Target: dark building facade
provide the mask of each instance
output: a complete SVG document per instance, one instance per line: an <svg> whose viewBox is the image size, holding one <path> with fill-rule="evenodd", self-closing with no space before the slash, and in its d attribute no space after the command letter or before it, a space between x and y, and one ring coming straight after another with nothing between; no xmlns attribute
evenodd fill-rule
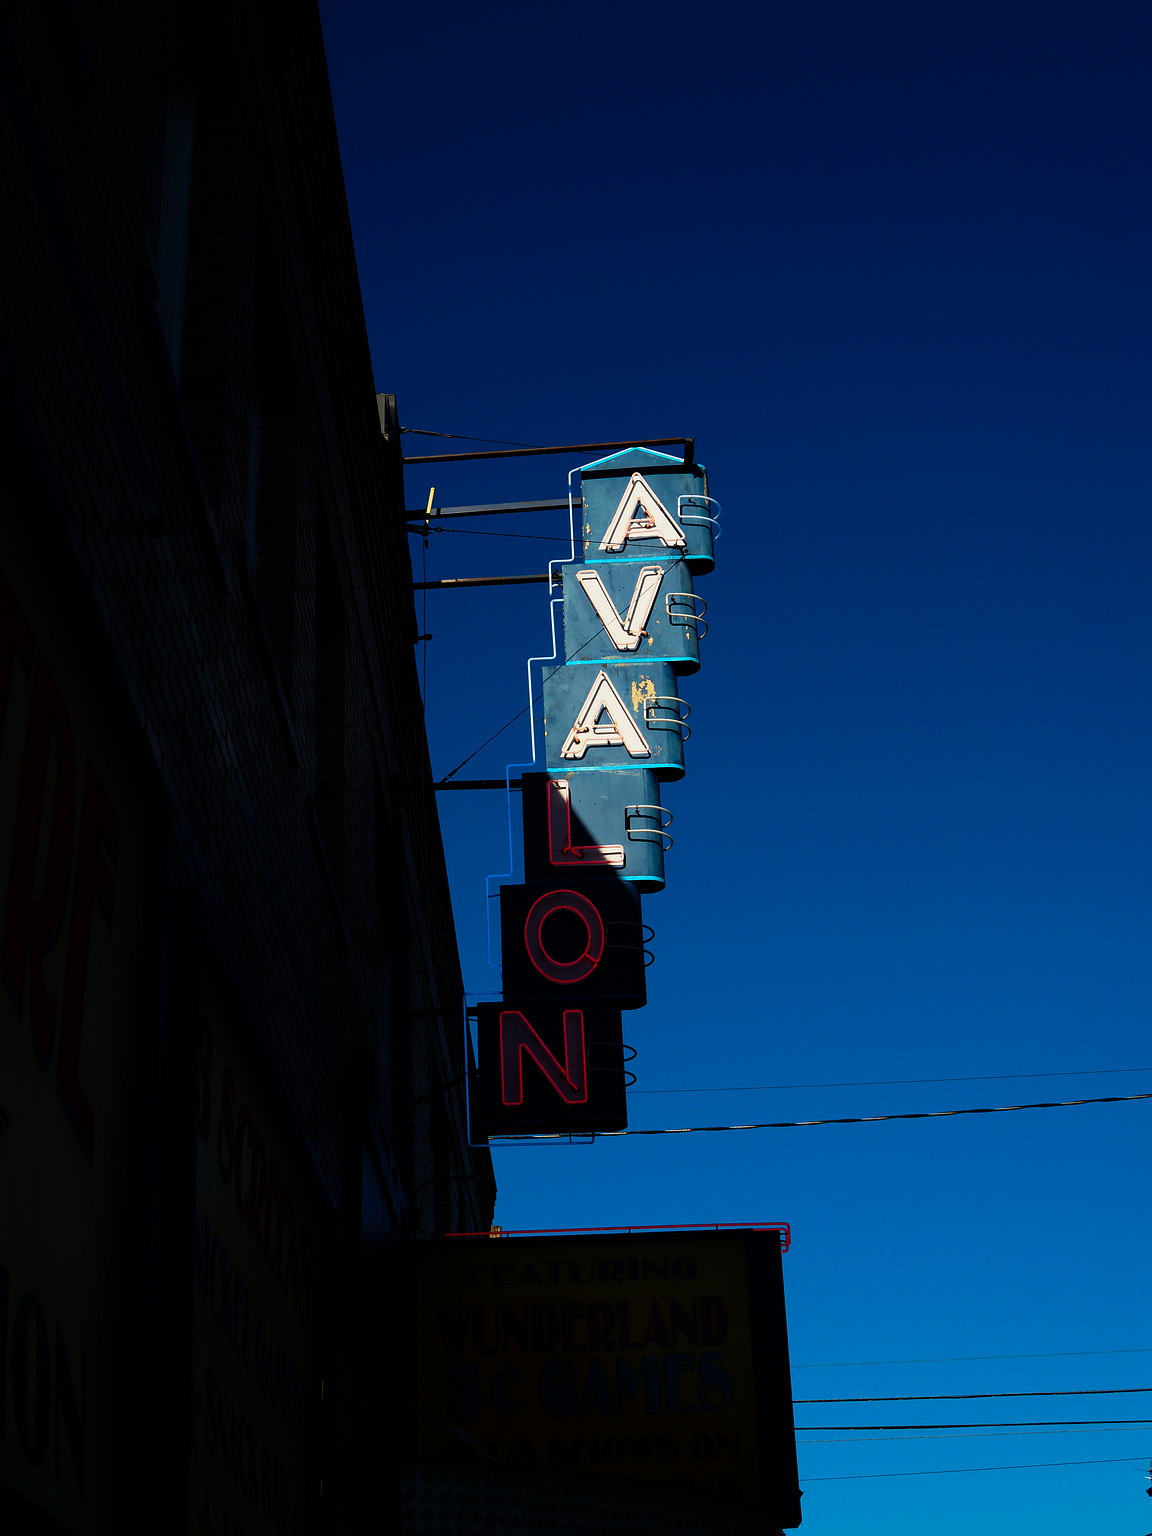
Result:
<svg viewBox="0 0 1152 1536"><path fill-rule="evenodd" d="M412 1412L400 1257L412 1239L489 1227L496 1193L489 1156L467 1145L462 985L413 654L416 640L395 400L375 393L315 0L22 1L0 7L0 1337L0 1527L6 1531L288 1533L393 1527Z"/></svg>

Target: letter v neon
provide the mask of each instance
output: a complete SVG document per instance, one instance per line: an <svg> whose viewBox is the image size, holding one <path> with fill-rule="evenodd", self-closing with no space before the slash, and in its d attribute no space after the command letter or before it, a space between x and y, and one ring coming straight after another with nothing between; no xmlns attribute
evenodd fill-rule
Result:
<svg viewBox="0 0 1152 1536"><path fill-rule="evenodd" d="M599 573L594 570L582 570L577 573L577 579L616 650L623 652L635 651L639 645L656 600L663 574L663 567L656 565L645 565L640 568L627 614L622 621Z"/></svg>

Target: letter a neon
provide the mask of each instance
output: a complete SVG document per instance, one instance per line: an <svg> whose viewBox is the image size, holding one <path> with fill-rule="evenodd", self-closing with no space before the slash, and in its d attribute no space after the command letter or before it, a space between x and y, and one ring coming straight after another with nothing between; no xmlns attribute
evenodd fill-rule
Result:
<svg viewBox="0 0 1152 1536"><path fill-rule="evenodd" d="M583 758L590 747L624 746L631 757L647 757L651 755L642 733L604 670L600 670L561 749L561 758L576 760ZM607 713L609 723L599 724L600 716Z"/></svg>
<svg viewBox="0 0 1152 1536"><path fill-rule="evenodd" d="M523 1056L526 1052L543 1074L551 1087L566 1104L587 1103L587 1078L583 1011L574 1009L563 1012L564 1046L564 1062L558 1060L523 1014L518 1011L501 1012L499 1019L502 1101L506 1106L523 1104Z"/></svg>
<svg viewBox="0 0 1152 1536"><path fill-rule="evenodd" d="M633 539L658 539L667 548L683 548L686 544L685 534L677 521L666 509L642 475L637 472L632 475L599 547L602 551L617 552L624 549L626 542ZM641 517L634 516L639 510Z"/></svg>
<svg viewBox="0 0 1152 1536"><path fill-rule="evenodd" d="M627 614L622 621L598 571L584 570L578 572L576 578L589 600L613 645L618 651L631 652L638 648L657 597L663 574L663 568L657 565L646 565L640 568Z"/></svg>

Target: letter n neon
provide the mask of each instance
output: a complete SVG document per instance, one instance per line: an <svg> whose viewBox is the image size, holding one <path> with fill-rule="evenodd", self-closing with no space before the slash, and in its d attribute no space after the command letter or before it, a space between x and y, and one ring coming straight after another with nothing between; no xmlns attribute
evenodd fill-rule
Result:
<svg viewBox="0 0 1152 1536"><path fill-rule="evenodd" d="M518 1105L523 1103L523 1059L525 1052L539 1069L558 1096L567 1104L587 1103L587 1080L584 1020L582 1010L572 1009L563 1012L564 1061L558 1060L523 1014L518 1011L501 1012L499 1017L502 1101L506 1105Z"/></svg>

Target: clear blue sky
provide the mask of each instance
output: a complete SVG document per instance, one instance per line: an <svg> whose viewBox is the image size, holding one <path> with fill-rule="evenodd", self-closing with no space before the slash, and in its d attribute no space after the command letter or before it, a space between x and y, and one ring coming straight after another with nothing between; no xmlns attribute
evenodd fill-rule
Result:
<svg viewBox="0 0 1152 1536"><path fill-rule="evenodd" d="M694 713L686 779L665 796L676 817L667 892L645 903L657 935L648 1009L626 1019L638 1055L632 1124L666 1126L942 1109L1152 1090L1152 782L1150 447L1150 11L1139 4L889 3L387 5L323 0L329 59L378 389L396 392L405 425L537 444L693 432L725 514L701 673L684 685ZM1148 1172L1152 1105L1137 1103L953 1120L736 1133L497 1151L498 1219L507 1227L787 1218L795 1234L786 1267L796 1397L1152 1386ZM863 1440L830 1430L799 1435L806 1532L1065 1535L1148 1532L1147 1429ZM444 774L525 703L524 658L547 649L546 598L534 588L428 598L427 708L434 772ZM440 796L467 985L485 991L483 875L505 868L504 805L494 793ZM801 1426L1152 1416L1152 1395L797 1409ZM543 570L549 543L444 532L428 551L428 577ZM564 495L569 462L437 473L440 503ZM1140 1072L979 1082L733 1091L736 1087L1122 1069ZM471 761L467 774L491 775L526 753L523 721ZM1101 1464L932 1476L856 1476L1051 1462ZM486 534L553 535L544 519L477 522ZM424 505L432 476L410 469L408 505Z"/></svg>

